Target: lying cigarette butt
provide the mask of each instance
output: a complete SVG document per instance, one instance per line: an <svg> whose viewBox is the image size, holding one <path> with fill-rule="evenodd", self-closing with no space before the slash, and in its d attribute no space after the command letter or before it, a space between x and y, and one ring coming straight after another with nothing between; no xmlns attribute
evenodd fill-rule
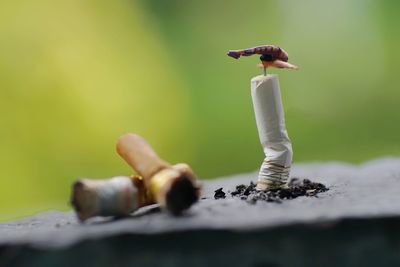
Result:
<svg viewBox="0 0 400 267"><path fill-rule="evenodd" d="M199 199L200 191L200 187L194 174L189 165L182 163L172 166L165 161L160 159L156 153L146 141L146 140L137 134L129 133L120 137L117 143L117 152L136 172L144 178L144 183L157 203L163 208L176 215L187 209Z"/></svg>
<svg viewBox="0 0 400 267"><path fill-rule="evenodd" d="M80 179L73 184L73 190L71 199L71 203L75 210L79 219L83 221L95 216L124 216L128 215L140 207L154 203L154 201L144 186L143 179L139 176L128 177L124 176L120 176L105 180Z"/></svg>

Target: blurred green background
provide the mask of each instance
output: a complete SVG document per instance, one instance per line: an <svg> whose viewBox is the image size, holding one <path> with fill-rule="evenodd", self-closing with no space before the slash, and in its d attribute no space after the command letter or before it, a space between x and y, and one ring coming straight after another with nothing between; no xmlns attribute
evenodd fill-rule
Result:
<svg viewBox="0 0 400 267"><path fill-rule="evenodd" d="M249 89L250 77L260 74L257 57L234 60L225 55L227 50L266 44L277 44L289 52L291 62L300 66L299 72L274 70L279 74L289 134L293 142L295 162L336 160L352 162L360 162L379 156L400 154L399 100L400 24L400 1L344 0L330 1L312 0L298 1L276 0L239 1L131 0L104 1L48 0L22 1L1 1L0 6L0 180L0 220L9 220L47 209L67 210L71 183L78 177L104 178L132 172L118 157L114 147L117 137L125 132L134 131L146 137L162 157L172 162L189 162L202 179L256 170L263 158L257 134Z"/></svg>

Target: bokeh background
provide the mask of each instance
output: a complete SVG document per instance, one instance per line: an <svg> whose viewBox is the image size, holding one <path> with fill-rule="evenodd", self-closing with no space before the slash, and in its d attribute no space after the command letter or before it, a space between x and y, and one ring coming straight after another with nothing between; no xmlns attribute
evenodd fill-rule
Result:
<svg viewBox="0 0 400 267"><path fill-rule="evenodd" d="M263 158L257 134L249 89L249 79L260 73L257 56L236 61L226 56L226 50L265 44L277 44L289 52L291 62L300 66L298 72L274 70L280 77L288 131L293 142L295 162L339 160L356 163L377 157L400 155L399 124L400 1L346 0L326 1L316 0L294 1L282 0L222 1L208 0L196 1L178 0L104 1L61 0L9 1L0 2L0 220L9 220L47 209L67 210L71 184L77 177L105 178L132 172L118 157L114 147L117 136L132 130L145 136L162 157L172 162L189 162L202 179L256 170Z"/></svg>

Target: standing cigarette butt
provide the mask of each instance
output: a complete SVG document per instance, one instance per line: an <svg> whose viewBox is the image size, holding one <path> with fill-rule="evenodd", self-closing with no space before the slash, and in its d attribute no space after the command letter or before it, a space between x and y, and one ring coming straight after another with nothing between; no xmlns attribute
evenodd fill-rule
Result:
<svg viewBox="0 0 400 267"><path fill-rule="evenodd" d="M285 124L284 113L282 105L279 82L277 75L255 76L251 81L251 91L256 120L260 141L265 154L265 158L260 169L257 185L257 189L262 190L285 186L287 182L289 175L293 152L291 142L288 136Z"/></svg>

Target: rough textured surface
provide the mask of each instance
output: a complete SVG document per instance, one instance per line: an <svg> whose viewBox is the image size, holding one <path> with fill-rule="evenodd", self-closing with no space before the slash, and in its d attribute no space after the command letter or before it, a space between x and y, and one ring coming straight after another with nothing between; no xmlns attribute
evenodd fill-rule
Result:
<svg viewBox="0 0 400 267"><path fill-rule="evenodd" d="M95 218L84 224L79 224L72 212L47 212L24 220L0 224L0 263L11 264L17 266L31 266L49 264L64 266L95 263L99 266L107 266L110 259L118 260L120 267L135 263L139 266L202 266L206 264L210 266L226 263L233 265L242 263L246 266L310 266L319 262L329 266L341 265L350 266L361 263L369 265L375 263L371 257L384 253L385 257L376 263L399 263L400 235L399 225L400 211L400 158L386 158L372 161L359 165L335 163L294 165L292 173L293 177L304 178L323 183L329 187L329 191L321 193L316 197L301 197L279 203L258 202L252 205L226 194L226 199L214 200L214 191L222 186L225 191L234 191L236 184L247 184L256 177L256 173L246 174L222 178L210 181L204 183L204 198L182 217L174 217L161 212L154 206L140 210L130 217L116 220L109 218ZM349 251L348 258L338 257L335 261L327 262L324 256L332 256L325 248L333 253ZM242 257L240 261L234 257Z"/></svg>

